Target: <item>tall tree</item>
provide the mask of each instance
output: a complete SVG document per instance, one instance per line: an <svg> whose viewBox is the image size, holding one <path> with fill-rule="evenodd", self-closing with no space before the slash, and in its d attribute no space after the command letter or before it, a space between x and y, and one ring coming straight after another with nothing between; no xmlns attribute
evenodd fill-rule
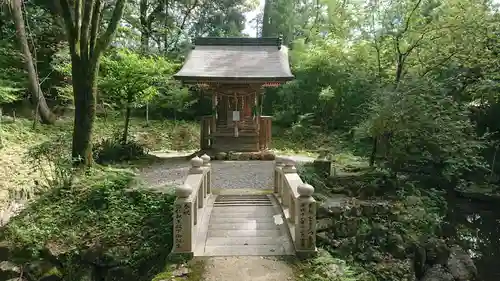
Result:
<svg viewBox="0 0 500 281"><path fill-rule="evenodd" d="M297 0L266 0L263 13L262 34L263 37L274 37L279 35L283 35L283 40L286 45L292 42L294 38L293 38L295 23L295 8Z"/></svg>
<svg viewBox="0 0 500 281"><path fill-rule="evenodd" d="M20 45L21 50L23 55L24 63L28 75L29 85L28 83L29 89L33 96L33 101L36 107L35 110L36 113L35 118L39 115L42 122L48 124L53 124L55 121L55 116L50 109L47 104L39 82L38 75L33 60L32 54L30 50L27 38L22 8L21 0L12 0L10 3L11 11L15 26L17 35Z"/></svg>
<svg viewBox="0 0 500 281"><path fill-rule="evenodd" d="M151 36L153 32L153 28L152 26L155 20L161 12L165 10L166 5L168 5L168 0L164 0L156 1L156 3L152 3L151 1L145 0L140 0L139 4L140 10L141 39L141 49L143 53L147 53L149 50L149 41ZM152 6L153 10L148 14L148 11Z"/></svg>
<svg viewBox="0 0 500 281"><path fill-rule="evenodd" d="M72 65L72 79L75 108L75 112L72 147L72 156L75 164L80 165L89 166L93 163L92 154L92 145L91 140L96 108L96 93L95 89L100 58L103 52L109 45L116 30L123 13L126 2L126 0L117 0L110 19L106 28L102 28L104 1L100 0L75 0L72 8L69 0L57 0L59 12L63 18L70 50Z"/></svg>

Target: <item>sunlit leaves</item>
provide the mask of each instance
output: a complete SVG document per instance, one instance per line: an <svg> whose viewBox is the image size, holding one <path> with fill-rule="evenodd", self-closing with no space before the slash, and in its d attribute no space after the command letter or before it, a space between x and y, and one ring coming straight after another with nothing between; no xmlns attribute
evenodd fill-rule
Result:
<svg viewBox="0 0 500 281"><path fill-rule="evenodd" d="M143 57L136 53L124 49L120 49L115 53L103 57L101 64L102 77L100 78L99 85L101 90L104 94L103 99L116 103L124 102L128 93L132 93L134 98L135 105L140 105L152 99L157 95L160 88L168 84L175 69L176 65L161 57L152 56L150 57Z"/></svg>

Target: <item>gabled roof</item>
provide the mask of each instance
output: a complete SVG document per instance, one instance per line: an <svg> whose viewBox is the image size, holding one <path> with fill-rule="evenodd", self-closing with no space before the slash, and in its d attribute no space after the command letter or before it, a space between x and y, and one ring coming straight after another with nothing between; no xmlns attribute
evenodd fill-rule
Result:
<svg viewBox="0 0 500 281"><path fill-rule="evenodd" d="M288 81L294 78L291 72L288 57L288 47L281 45L281 38L199 38L195 39L193 50L189 54L182 68L174 77L185 82L212 81L255 82Z"/></svg>

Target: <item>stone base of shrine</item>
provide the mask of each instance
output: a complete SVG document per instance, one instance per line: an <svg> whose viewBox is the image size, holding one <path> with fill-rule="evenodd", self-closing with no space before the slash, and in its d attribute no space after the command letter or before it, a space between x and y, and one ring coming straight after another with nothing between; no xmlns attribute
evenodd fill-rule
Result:
<svg viewBox="0 0 500 281"><path fill-rule="evenodd" d="M219 160L240 161L256 160L267 161L271 161L275 160L275 153L269 150L250 152L244 152L224 151L213 149L208 149L204 150L200 150L187 157L190 159L195 156L200 156L206 154L210 156L212 160Z"/></svg>

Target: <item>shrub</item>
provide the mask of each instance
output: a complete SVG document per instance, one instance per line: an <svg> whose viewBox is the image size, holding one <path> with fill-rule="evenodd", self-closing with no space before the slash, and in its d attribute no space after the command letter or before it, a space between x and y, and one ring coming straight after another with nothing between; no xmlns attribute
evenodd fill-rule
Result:
<svg viewBox="0 0 500 281"><path fill-rule="evenodd" d="M377 101L373 104L370 118L359 127L359 131L379 139L378 152L380 159L379 163L390 169L394 173L403 173L419 177L419 179L428 179L453 181L463 176L471 175L471 172L484 171L485 167L484 161L480 155L483 143L475 137L474 129L468 117L467 109L447 95L442 86L434 82L423 80L416 80L403 84L396 90L382 93Z"/></svg>
<svg viewBox="0 0 500 281"><path fill-rule="evenodd" d="M131 135L126 143L122 142L120 134L116 134L110 138L105 138L94 144L93 149L93 155L96 162L100 164L106 164L126 161L135 160L147 154L147 151L143 144L138 143Z"/></svg>
<svg viewBox="0 0 500 281"><path fill-rule="evenodd" d="M136 175L126 170L103 168L95 168L88 171L85 175L78 178L71 187L52 188L33 202L7 225L2 235L5 241L9 241L15 249L12 261L20 265L30 264L41 259L58 269L64 280L73 281L88 280L82 277L90 273L108 275L117 270L128 275L127 280L150 280L153 275L163 269L164 263L171 249L172 241L172 205L174 198L173 194L158 193L145 189L130 189Z"/></svg>
<svg viewBox="0 0 500 281"><path fill-rule="evenodd" d="M71 185L73 178L73 170L71 158L69 157L70 153L70 149L69 145L71 141L69 134L64 133L55 136L49 140L37 145L30 147L26 155L26 160L32 164L33 168L41 174L45 182L38 182L38 185L46 185L43 187L62 187Z"/></svg>

